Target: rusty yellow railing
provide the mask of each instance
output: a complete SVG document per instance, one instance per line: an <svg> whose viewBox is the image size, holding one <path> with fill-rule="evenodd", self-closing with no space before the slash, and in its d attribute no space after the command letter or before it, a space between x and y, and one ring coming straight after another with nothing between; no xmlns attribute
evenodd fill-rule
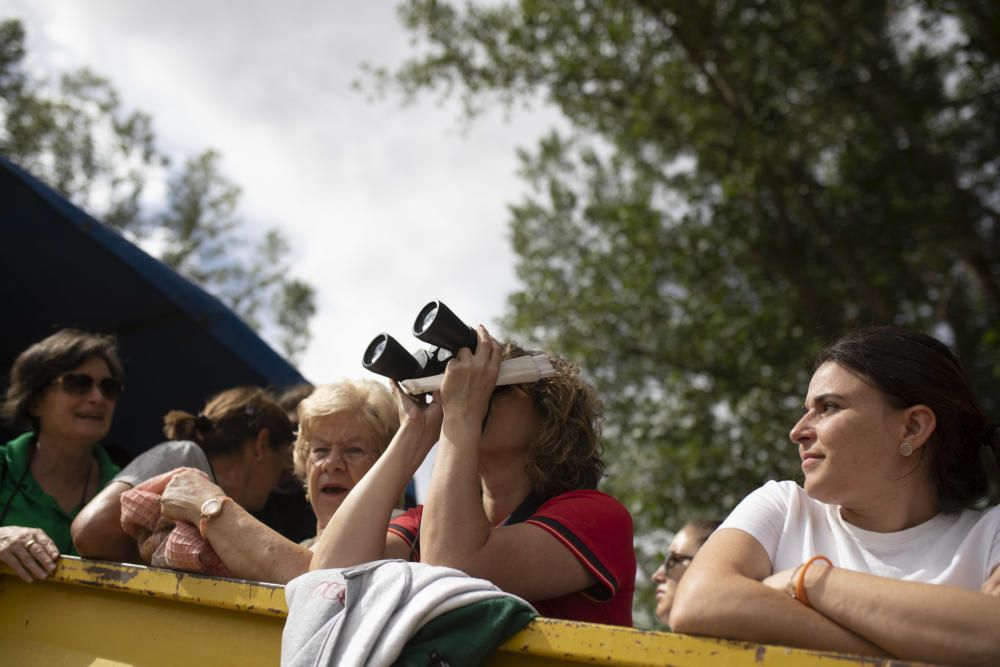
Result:
<svg viewBox="0 0 1000 667"><path fill-rule="evenodd" d="M38 665L71 667L126 665L273 666L279 663L281 633L286 611L283 586L201 576L132 565L63 557L54 575L46 581L26 584L0 565L0 665ZM642 666L651 665L739 665L773 667L892 665L892 661L858 657L540 618L499 647L487 662L490 667L522 666L527 667L586 664Z"/></svg>

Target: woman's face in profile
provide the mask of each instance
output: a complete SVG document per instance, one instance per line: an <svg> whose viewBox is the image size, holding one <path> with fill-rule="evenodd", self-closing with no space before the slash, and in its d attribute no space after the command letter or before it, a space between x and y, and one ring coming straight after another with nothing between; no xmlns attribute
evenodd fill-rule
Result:
<svg viewBox="0 0 1000 667"><path fill-rule="evenodd" d="M336 413L314 418L310 424L306 464L307 476L307 491L310 503L317 517L319 526L324 527L343 502L349 492L374 464L380 455L377 438L373 429L363 420L351 413Z"/></svg>
<svg viewBox="0 0 1000 667"><path fill-rule="evenodd" d="M810 382L803 415L790 432L790 439L797 444L805 479L804 488L810 496L823 502L851 507L865 504L883 494L888 481L900 478L913 463L899 454L899 446L905 437L904 411L891 407L882 393L856 374L833 362L827 362L819 367Z"/></svg>
<svg viewBox="0 0 1000 667"><path fill-rule="evenodd" d="M100 357L94 357L59 377L43 391L41 395L30 408L30 413L40 421L40 433L43 437L84 444L93 444L103 439L109 431L117 400L107 398L99 387L101 381L112 377L108 364ZM88 376L91 381L89 388L84 391L77 377L67 380L67 376Z"/></svg>
<svg viewBox="0 0 1000 667"><path fill-rule="evenodd" d="M689 529L683 528L675 536L670 545L665 562L660 565L650 578L656 583L656 598L655 615L660 622L665 625L669 625L669 617L678 583L685 572L692 559L700 547L698 542Z"/></svg>

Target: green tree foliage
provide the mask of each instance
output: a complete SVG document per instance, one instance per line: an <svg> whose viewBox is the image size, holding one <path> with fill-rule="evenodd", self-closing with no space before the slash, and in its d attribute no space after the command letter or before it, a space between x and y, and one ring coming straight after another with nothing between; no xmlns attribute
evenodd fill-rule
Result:
<svg viewBox="0 0 1000 667"><path fill-rule="evenodd" d="M848 329L867 324L896 323L932 332L955 344L990 415L1000 410L1000 7L991 1L849 0L835 4L818 0L590 0L469 4L411 0L400 7L402 22L418 37L419 53L393 70L375 70L379 85L413 96L427 90L460 96L470 117L486 109L541 99L561 109L572 130L552 133L520 157L531 194L512 206L511 229L521 287L510 299L509 330L578 360L597 384L608 405L609 489L631 506L640 533L678 526L693 515L724 515L743 495L767 479L798 476L798 458L786 434L800 412L811 359L823 342Z"/></svg>
<svg viewBox="0 0 1000 667"><path fill-rule="evenodd" d="M182 169L169 178L166 209L158 218L157 230L162 236L161 260L215 294L237 312L252 327L259 330L276 329L279 343L285 353L294 358L304 350L309 340L308 323L315 312L313 287L289 277L289 245L277 229L268 230L263 239L249 246L241 235L243 224L237 213L240 190L219 171L219 154L211 150L187 161Z"/></svg>
<svg viewBox="0 0 1000 667"><path fill-rule="evenodd" d="M309 342L309 323L315 312L313 287L288 276L289 245L277 229L271 229L256 243L245 242L245 224L238 214L240 190L219 171L219 154L207 150L168 175L168 194L162 211L150 212L143 205L142 196L148 179L165 169L169 161L157 150L151 117L141 112L126 110L110 82L84 69L64 75L54 84L33 76L25 69L25 33L19 20L0 21L0 151L97 217L147 247L160 248L159 259L219 297L253 327L277 341L285 354L295 359Z"/></svg>

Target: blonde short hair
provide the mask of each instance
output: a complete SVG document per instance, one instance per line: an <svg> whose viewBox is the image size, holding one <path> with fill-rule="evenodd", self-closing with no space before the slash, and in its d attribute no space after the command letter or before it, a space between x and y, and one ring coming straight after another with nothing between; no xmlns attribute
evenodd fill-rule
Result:
<svg viewBox="0 0 1000 667"><path fill-rule="evenodd" d="M371 380L342 380L337 382L318 386L308 397L302 400L298 407L299 427L293 454L295 474L305 483L307 475L306 464L309 453L309 436L316 420L330 415L344 413L355 415L371 427L376 436L379 455L383 452L399 427L399 418L396 403L388 389L381 383Z"/></svg>

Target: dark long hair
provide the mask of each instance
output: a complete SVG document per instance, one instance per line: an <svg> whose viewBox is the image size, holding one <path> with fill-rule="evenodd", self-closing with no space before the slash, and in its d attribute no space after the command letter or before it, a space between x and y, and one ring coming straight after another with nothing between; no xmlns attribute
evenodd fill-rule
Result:
<svg viewBox="0 0 1000 667"><path fill-rule="evenodd" d="M994 455L1000 454L996 428L987 421L973 393L959 360L945 344L930 336L893 327L877 327L858 330L848 334L823 350L817 358L815 366L833 362L857 374L884 394L891 406L901 409L920 404L928 406L935 413L937 425L923 449L928 460L928 468L942 512L951 512L974 506L987 495L988 481L981 462L980 453L983 446L992 448Z"/></svg>
<svg viewBox="0 0 1000 667"><path fill-rule="evenodd" d="M29 413L30 407L46 388L60 376L77 368L92 358L102 359L107 365L111 376L120 381L124 381L122 364L118 356L116 339L112 336L93 334L73 329L63 329L26 348L16 359L10 371L10 384L0 414L4 420L19 428L27 427L38 432L40 426L38 418Z"/></svg>

